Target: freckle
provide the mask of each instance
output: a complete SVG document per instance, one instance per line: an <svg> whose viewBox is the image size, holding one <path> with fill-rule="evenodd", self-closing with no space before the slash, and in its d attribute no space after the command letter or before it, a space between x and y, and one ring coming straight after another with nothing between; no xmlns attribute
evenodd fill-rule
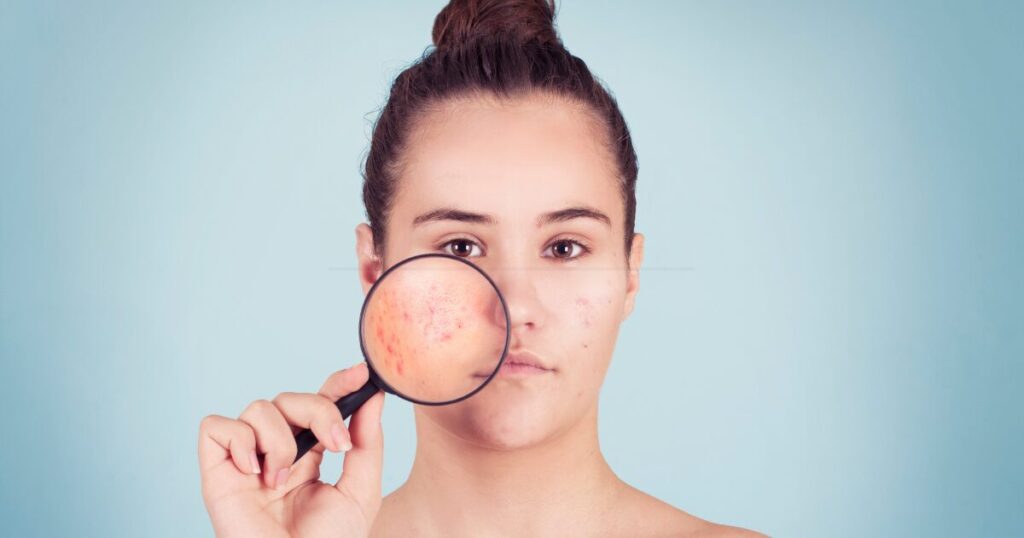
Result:
<svg viewBox="0 0 1024 538"><path fill-rule="evenodd" d="M409 314L408 313L408 312L403 311L403 318L405 321L409 321L411 319Z"/></svg>
<svg viewBox="0 0 1024 538"><path fill-rule="evenodd" d="M612 299L610 297L607 301L607 304L611 304L612 303Z"/></svg>
<svg viewBox="0 0 1024 538"><path fill-rule="evenodd" d="M583 346L583 348L587 349L589 347L588 344L584 343Z"/></svg>
<svg viewBox="0 0 1024 538"><path fill-rule="evenodd" d="M463 324L462 320L457 320L457 327L461 329L462 327L463 329Z"/></svg>

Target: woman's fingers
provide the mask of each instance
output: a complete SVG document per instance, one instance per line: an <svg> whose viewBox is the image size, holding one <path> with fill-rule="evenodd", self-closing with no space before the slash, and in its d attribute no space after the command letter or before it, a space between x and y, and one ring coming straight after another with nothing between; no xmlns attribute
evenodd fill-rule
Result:
<svg viewBox="0 0 1024 538"><path fill-rule="evenodd" d="M366 363L360 363L351 367L334 373L329 376L320 390L319 394L327 398L333 402L344 396L357 391L369 380L369 372Z"/></svg>
<svg viewBox="0 0 1024 538"><path fill-rule="evenodd" d="M292 431L283 415L274 404L266 400L258 400L249 405L238 419L249 425L254 432L257 450L264 455L263 468L264 482L268 487L273 488L286 482L297 451L297 447L293 437Z"/></svg>
<svg viewBox="0 0 1024 538"><path fill-rule="evenodd" d="M263 474L263 480L267 487L274 488L286 483L290 475L297 450L293 429L310 429L323 447L336 451L346 451L356 444L334 402L358 389L368 381L368 370L364 362L351 368L334 373L327 380L318 394L294 393L280 393L273 401L259 400L252 402L236 420L217 415L211 415L204 418L200 425L199 448L200 468L204 472L229 458L238 470L244 474ZM379 401L381 394L363 406L377 406L377 422L379 427ZM378 463L376 472L378 484L380 471ZM262 454L262 464L257 454ZM322 447L313 449L322 452Z"/></svg>
<svg viewBox="0 0 1024 538"><path fill-rule="evenodd" d="M204 472L228 458L230 458L237 469L244 474L255 474L261 472L256 455L256 444L254 432L250 426L240 421L217 415L209 415L202 420L200 425L199 446L199 453L200 469Z"/></svg>
<svg viewBox="0 0 1024 538"><path fill-rule="evenodd" d="M336 484L338 489L354 498L362 507L368 518L372 520L380 506L381 498L381 485L383 450L383 439L381 421L384 393L379 391L352 415L349 429L354 447L345 454L342 476Z"/></svg>
<svg viewBox="0 0 1024 538"><path fill-rule="evenodd" d="M311 429L318 440L329 449L336 452L351 449L351 444L349 434L345 426L340 412L333 401L320 394L294 393L285 392L278 395L273 401L288 423L294 426Z"/></svg>
<svg viewBox="0 0 1024 538"><path fill-rule="evenodd" d="M383 392L378 392L365 403L352 415L348 429L353 447L346 452L343 467L343 474L335 486L340 490L358 502L371 521L379 508L381 500L381 484L383 449L383 437L381 427L381 418L384 396ZM369 380L368 367L364 362L350 368L331 374L318 393L332 401L358 390Z"/></svg>

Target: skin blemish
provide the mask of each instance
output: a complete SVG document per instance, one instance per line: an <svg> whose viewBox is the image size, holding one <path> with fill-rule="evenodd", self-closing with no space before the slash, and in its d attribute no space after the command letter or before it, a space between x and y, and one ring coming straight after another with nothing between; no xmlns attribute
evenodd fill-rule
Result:
<svg viewBox="0 0 1024 538"><path fill-rule="evenodd" d="M584 327L590 327L592 323L591 314L594 308L591 300L586 297L579 297L574 301L578 312L578 318L582 323Z"/></svg>

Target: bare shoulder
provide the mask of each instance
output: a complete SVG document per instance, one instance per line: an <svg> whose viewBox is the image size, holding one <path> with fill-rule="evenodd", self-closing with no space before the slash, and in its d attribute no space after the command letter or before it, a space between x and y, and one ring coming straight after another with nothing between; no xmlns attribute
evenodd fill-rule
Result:
<svg viewBox="0 0 1024 538"><path fill-rule="evenodd" d="M664 536L698 538L768 538L763 534L749 529L712 522L693 515L632 487L628 486L619 499L619 513L621 517L613 526L616 534L620 533L638 536Z"/></svg>

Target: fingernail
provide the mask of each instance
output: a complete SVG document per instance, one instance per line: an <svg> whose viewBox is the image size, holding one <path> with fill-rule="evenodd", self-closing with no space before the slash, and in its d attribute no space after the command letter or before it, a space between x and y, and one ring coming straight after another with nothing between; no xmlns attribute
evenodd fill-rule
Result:
<svg viewBox="0 0 1024 538"><path fill-rule="evenodd" d="M351 440L346 440L344 445L340 447L340 451L346 452L352 449L352 445Z"/></svg>
<svg viewBox="0 0 1024 538"><path fill-rule="evenodd" d="M286 467L279 470L276 476L275 489L280 487L285 484L290 473L290 469Z"/></svg>
<svg viewBox="0 0 1024 538"><path fill-rule="evenodd" d="M252 451L250 454L250 458L251 470L252 474L260 474L260 467L256 452Z"/></svg>
<svg viewBox="0 0 1024 538"><path fill-rule="evenodd" d="M342 448L343 444L343 437L341 429L339 424L334 423L331 428L331 435L335 446L337 450L345 450Z"/></svg>

